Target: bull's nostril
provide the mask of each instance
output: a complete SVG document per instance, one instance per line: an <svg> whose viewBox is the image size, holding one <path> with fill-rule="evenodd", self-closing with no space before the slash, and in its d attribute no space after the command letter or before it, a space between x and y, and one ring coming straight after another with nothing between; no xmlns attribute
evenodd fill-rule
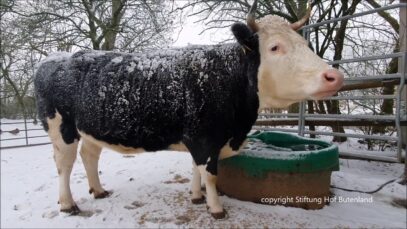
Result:
<svg viewBox="0 0 407 229"><path fill-rule="evenodd" d="M336 78L329 75L330 74L325 74L324 76L327 81L329 82L333 82L337 79Z"/></svg>

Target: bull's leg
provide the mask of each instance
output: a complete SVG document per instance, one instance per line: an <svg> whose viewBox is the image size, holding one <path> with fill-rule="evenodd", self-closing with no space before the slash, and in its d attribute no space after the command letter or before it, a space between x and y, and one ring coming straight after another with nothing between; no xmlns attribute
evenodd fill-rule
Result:
<svg viewBox="0 0 407 229"><path fill-rule="evenodd" d="M102 148L99 146L87 140L83 139L81 148L80 153L83 162L87 175L89 186L89 193L94 195L96 199L104 198L110 195L110 193L104 190L101 186L98 171L98 163L100 155Z"/></svg>
<svg viewBox="0 0 407 229"><path fill-rule="evenodd" d="M201 188L201 176L198 168L195 162L193 160L193 176L191 184L192 198L191 200L193 204L201 204L205 202L205 198L202 193Z"/></svg>
<svg viewBox="0 0 407 229"><path fill-rule="evenodd" d="M226 214L225 210L224 210L219 198L216 187L217 175L217 164L218 158L211 157L209 161L206 166L200 165L198 168L200 172L202 178L205 182L207 197L207 204L209 208L209 210L212 216L216 219L220 219L225 218Z"/></svg>
<svg viewBox="0 0 407 229"><path fill-rule="evenodd" d="M60 130L62 119L60 115L57 112L55 118L51 119L48 118L47 121L49 128L48 133L53 145L54 153L54 159L56 164L59 177L59 203L61 207L61 211L64 212L70 213L74 215L79 213L80 211L73 199L70 188L70 176L77 153L78 140L74 140L74 142L70 144L66 144L63 139Z"/></svg>

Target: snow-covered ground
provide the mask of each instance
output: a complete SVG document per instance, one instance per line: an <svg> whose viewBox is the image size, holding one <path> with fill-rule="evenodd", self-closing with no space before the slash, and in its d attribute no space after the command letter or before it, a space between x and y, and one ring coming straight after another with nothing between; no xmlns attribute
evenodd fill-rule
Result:
<svg viewBox="0 0 407 229"><path fill-rule="evenodd" d="M114 192L109 198L96 200L89 194L86 176L80 157L77 159L71 179L71 186L75 200L83 212L80 216L71 216L59 212L58 200L58 183L57 173L52 156L52 145L1 150L1 228L52 228L95 227L99 228L170 227L185 227L260 228L299 228L333 228L406 228L406 209L405 205L406 187L395 182L386 186L379 192L371 195L332 189L337 198L351 197L353 201L358 197L362 200L371 200L371 202L334 202L320 210L306 210L289 207L264 205L241 201L223 196L221 198L228 213L228 218L223 220L214 220L207 212L205 205L192 205L190 201L191 157L186 153L164 151L125 156L107 150L103 151L100 162L101 179L104 187ZM398 177L403 173L404 165L354 160L341 160L341 169L332 175L332 184L340 187L370 191L387 181Z"/></svg>

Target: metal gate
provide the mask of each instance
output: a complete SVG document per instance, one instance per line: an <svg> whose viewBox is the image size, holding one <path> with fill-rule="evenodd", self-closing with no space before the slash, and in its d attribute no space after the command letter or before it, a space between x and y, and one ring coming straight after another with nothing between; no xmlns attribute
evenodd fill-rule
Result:
<svg viewBox="0 0 407 229"><path fill-rule="evenodd" d="M361 96L343 95L334 96L324 100L372 100L391 99L395 101L395 110L394 115L373 115L357 114L353 115L345 114L313 114L309 112L307 102L300 102L298 113L263 113L259 115L259 118L254 129L259 130L276 130L297 133L298 135L335 136L364 139L390 141L395 142L396 146L395 152L385 153L382 151L352 150L340 149L340 155L346 156L376 160L380 160L394 162L401 162L403 159L403 139L407 133L406 126L407 122L406 107L406 76L407 56L405 45L400 45L400 52L375 56L369 56L358 58L353 58L327 62L331 65L338 65L342 64L393 58L398 58L399 62L399 69L398 73L392 74L386 74L358 77L349 77L345 78L345 85L350 85L367 81L375 81L384 82L390 80L397 80L398 84L396 93L393 95L365 95ZM317 121L327 127L329 123L355 123L355 121L367 124L372 124L377 121L386 122L390 125L394 125L396 130L396 136L384 135L370 135L350 133L343 133L328 131L311 130L306 127ZM359 13L305 26L303 28L304 37L308 40L310 39L310 33L316 28L320 26L344 20L358 17L392 9L400 8L400 41L404 35L404 44L405 42L405 15L406 3L400 3L370 10ZM289 125L295 125L295 128L273 128L270 126L283 126L284 124ZM401 15L402 10L404 10L404 16Z"/></svg>

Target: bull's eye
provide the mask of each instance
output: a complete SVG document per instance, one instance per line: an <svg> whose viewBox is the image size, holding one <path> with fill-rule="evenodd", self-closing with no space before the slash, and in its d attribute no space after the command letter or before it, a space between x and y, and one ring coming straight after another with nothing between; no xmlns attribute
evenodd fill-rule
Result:
<svg viewBox="0 0 407 229"><path fill-rule="evenodd" d="M279 47L280 46L276 45L272 47L271 50L271 51L276 52L274 51L278 51Z"/></svg>

